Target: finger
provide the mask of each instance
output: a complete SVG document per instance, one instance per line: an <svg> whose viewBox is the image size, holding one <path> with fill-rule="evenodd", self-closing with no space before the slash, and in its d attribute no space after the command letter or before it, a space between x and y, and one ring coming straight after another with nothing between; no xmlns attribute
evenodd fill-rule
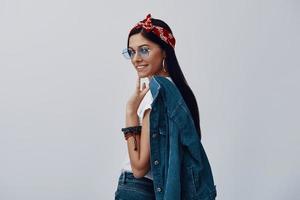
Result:
<svg viewBox="0 0 300 200"><path fill-rule="evenodd" d="M142 91L141 90L142 95L144 95L149 91L150 87L146 86L145 85L145 89L144 87Z"/></svg>
<svg viewBox="0 0 300 200"><path fill-rule="evenodd" d="M145 90L141 92L140 95L141 98L145 98L143 97L147 94L148 90Z"/></svg>

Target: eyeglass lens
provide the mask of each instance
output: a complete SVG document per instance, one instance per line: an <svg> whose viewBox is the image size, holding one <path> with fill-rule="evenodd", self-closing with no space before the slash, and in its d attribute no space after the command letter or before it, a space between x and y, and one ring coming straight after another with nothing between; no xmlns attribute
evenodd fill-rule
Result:
<svg viewBox="0 0 300 200"><path fill-rule="evenodd" d="M149 48L144 46L145 47L142 47L138 48L137 52L138 56L139 56L143 58L147 58L145 57L149 56L150 49ZM135 56L136 52L132 49L130 48L126 48L128 49L124 49L122 53L123 54L125 58L130 59L131 59Z"/></svg>

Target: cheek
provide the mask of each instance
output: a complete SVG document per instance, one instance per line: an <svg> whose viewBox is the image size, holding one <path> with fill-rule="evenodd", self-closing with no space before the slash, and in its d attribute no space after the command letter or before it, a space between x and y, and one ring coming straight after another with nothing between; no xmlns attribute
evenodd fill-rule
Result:
<svg viewBox="0 0 300 200"><path fill-rule="evenodd" d="M154 69L160 69L161 68L161 64L162 58L159 56L155 56L157 57L153 57L149 62L150 65L151 63L151 67Z"/></svg>
<svg viewBox="0 0 300 200"><path fill-rule="evenodd" d="M154 63L153 61L153 68L156 69L156 70L161 68L161 63L159 59L157 59L157 61L156 59Z"/></svg>

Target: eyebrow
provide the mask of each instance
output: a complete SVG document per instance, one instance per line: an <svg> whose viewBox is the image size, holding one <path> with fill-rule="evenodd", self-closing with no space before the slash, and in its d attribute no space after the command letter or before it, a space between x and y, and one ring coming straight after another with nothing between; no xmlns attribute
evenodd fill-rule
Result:
<svg viewBox="0 0 300 200"><path fill-rule="evenodd" d="M139 48L143 46L145 46L149 47L149 45L147 44L141 44L143 45L140 45L136 48ZM129 46L128 48L135 49L133 47Z"/></svg>

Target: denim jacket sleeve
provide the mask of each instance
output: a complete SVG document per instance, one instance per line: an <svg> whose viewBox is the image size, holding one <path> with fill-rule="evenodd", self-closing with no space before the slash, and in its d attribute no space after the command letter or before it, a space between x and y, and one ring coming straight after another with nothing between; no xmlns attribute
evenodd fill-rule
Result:
<svg viewBox="0 0 300 200"><path fill-rule="evenodd" d="M152 110L150 114L150 153L151 167L156 198L160 200L175 200L186 199L213 200L216 196L216 191L210 166L206 155L195 127L190 113L180 93L175 85L165 78L157 76L154 76L150 81L150 89L153 96Z"/></svg>

